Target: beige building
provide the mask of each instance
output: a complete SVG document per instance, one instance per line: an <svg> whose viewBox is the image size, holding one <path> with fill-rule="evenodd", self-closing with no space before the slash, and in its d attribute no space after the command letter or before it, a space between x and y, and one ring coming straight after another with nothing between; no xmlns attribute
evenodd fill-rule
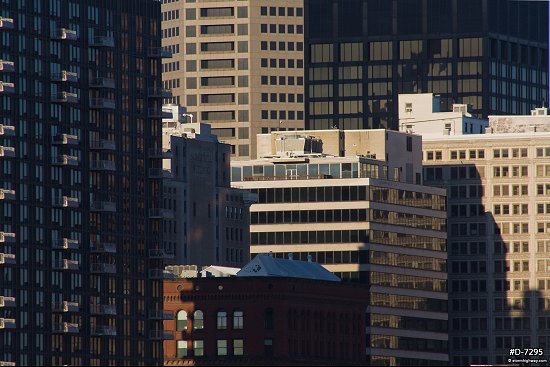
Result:
<svg viewBox="0 0 550 367"><path fill-rule="evenodd" d="M294 259L316 261L344 280L363 283L370 299L367 309L368 323L366 328L368 365L440 365L448 363L447 337L446 199L444 190L414 183L421 172L421 137L409 134L383 130L347 131L324 130L295 133L275 133L259 136L259 149L265 157L257 160L232 162L232 186L258 194L258 202L251 206L251 254L270 253L279 258L289 257L291 252Z"/></svg>
<svg viewBox="0 0 550 367"><path fill-rule="evenodd" d="M450 356L453 366L484 363L508 363L510 348L543 348L545 357L550 353L550 230L550 119L545 108L534 110L531 116L489 116L489 125L485 134L448 136L429 134L423 138L424 168L424 180L426 184L447 189L449 200L449 280Z"/></svg>
<svg viewBox="0 0 550 367"><path fill-rule="evenodd" d="M304 122L303 7L303 0L280 0L276 2L264 0L202 1L163 1L162 7L163 46L171 50L173 57L164 61L163 70L164 87L172 90L173 95L172 102L185 106L194 117L194 121L210 124L214 135L231 146L231 156L237 160L255 158L256 134L269 132L273 130L296 130L304 128Z"/></svg>
<svg viewBox="0 0 550 367"><path fill-rule="evenodd" d="M230 149L228 145L219 143L216 136L211 134L209 125L197 123L184 123L185 117L181 108L177 106L164 107L165 113L170 112L173 118L163 118L163 149L151 153L163 157L163 168L151 168L150 175L163 177L163 208L151 209L150 215L163 218L163 234L164 250L157 255L166 258L165 263L181 265L192 264L200 266L215 265L240 267L249 261L249 205L256 198L248 192L230 187Z"/></svg>

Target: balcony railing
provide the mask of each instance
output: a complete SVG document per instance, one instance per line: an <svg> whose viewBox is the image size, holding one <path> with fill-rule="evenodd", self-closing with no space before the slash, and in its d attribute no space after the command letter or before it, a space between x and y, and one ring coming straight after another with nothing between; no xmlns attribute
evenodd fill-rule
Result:
<svg viewBox="0 0 550 367"><path fill-rule="evenodd" d="M90 145L90 149L95 150L109 150L113 151L116 150L116 145L114 141L103 139L99 139L101 140L93 140Z"/></svg>
<svg viewBox="0 0 550 367"><path fill-rule="evenodd" d="M79 331L79 325L75 323L61 322L62 323L58 323L54 324L53 329L53 333L78 333Z"/></svg>
<svg viewBox="0 0 550 367"><path fill-rule="evenodd" d="M95 161L91 161L90 168L91 170L98 171L116 171L116 167L115 162L106 160L93 160Z"/></svg>
<svg viewBox="0 0 550 367"><path fill-rule="evenodd" d="M109 305L94 304L90 306L90 313L93 315L115 315L117 314L115 305L107 304Z"/></svg>
<svg viewBox="0 0 550 367"><path fill-rule="evenodd" d="M16 198L16 194L15 190L5 189L0 189L0 200L15 200Z"/></svg>
<svg viewBox="0 0 550 367"><path fill-rule="evenodd" d="M0 318L0 329L5 329L9 328L9 329L17 327L16 326L16 320L12 318Z"/></svg>
<svg viewBox="0 0 550 367"><path fill-rule="evenodd" d="M14 72L15 70L15 64L13 61L9 61L0 59L0 72Z"/></svg>
<svg viewBox="0 0 550 367"><path fill-rule="evenodd" d="M91 207L91 211L100 212L116 212L116 204L115 202L103 201L96 201L92 203Z"/></svg>
<svg viewBox="0 0 550 367"><path fill-rule="evenodd" d="M92 263L91 266L91 273L99 274L101 273L105 273L112 274L116 273L116 266L115 264L101 263Z"/></svg>
<svg viewBox="0 0 550 367"><path fill-rule="evenodd" d="M76 302L63 301L61 302L53 302L52 305L52 310L55 312L78 312L79 310L79 304Z"/></svg>
<svg viewBox="0 0 550 367"><path fill-rule="evenodd" d="M98 88L115 89L116 85L115 80L107 78L99 77L100 78L95 78L91 80L90 87L93 88Z"/></svg>
<svg viewBox="0 0 550 367"><path fill-rule="evenodd" d="M0 16L0 29L13 29L14 27L14 20L13 18L9 18L3 17Z"/></svg>
<svg viewBox="0 0 550 367"><path fill-rule="evenodd" d="M162 310L150 310L149 315L149 319L158 320L170 320L174 318L174 314L172 311Z"/></svg>
<svg viewBox="0 0 550 367"><path fill-rule="evenodd" d="M58 103L78 103L78 96L76 93L64 92L59 92L53 96L52 101Z"/></svg>
<svg viewBox="0 0 550 367"><path fill-rule="evenodd" d="M14 136L16 135L15 130L15 126L7 125L0 124L0 136Z"/></svg>
<svg viewBox="0 0 550 367"><path fill-rule="evenodd" d="M174 333L172 332L161 330L151 330L150 333L150 339L153 340L173 340L174 338Z"/></svg>
<svg viewBox="0 0 550 367"><path fill-rule="evenodd" d="M0 308L9 307L15 307L16 305L16 298L11 296L0 296Z"/></svg>
<svg viewBox="0 0 550 367"><path fill-rule="evenodd" d="M148 54L150 58L172 58L172 52L168 49L161 47L151 47L149 48L149 52Z"/></svg>
<svg viewBox="0 0 550 367"><path fill-rule="evenodd" d="M79 268L79 262L74 260L63 259L54 262L53 268L57 270L78 270Z"/></svg>
<svg viewBox="0 0 550 367"><path fill-rule="evenodd" d="M101 325L94 328L92 328L91 334L97 336L115 336L117 335L116 328L111 326L107 326Z"/></svg>
<svg viewBox="0 0 550 367"><path fill-rule="evenodd" d="M15 233L9 232L0 232L0 243L14 243L16 239L16 237Z"/></svg>
<svg viewBox="0 0 550 367"><path fill-rule="evenodd" d="M65 28L60 28L54 37L55 39L66 40L74 41L78 40L78 35L76 31Z"/></svg>
<svg viewBox="0 0 550 367"><path fill-rule="evenodd" d="M155 249L150 249L149 252L149 257L152 259L173 259L174 257L174 253L170 253L168 252L164 249L157 248Z"/></svg>
<svg viewBox="0 0 550 367"><path fill-rule="evenodd" d="M54 198L53 202L53 206L56 207L70 207L75 208L79 206L79 203L78 198L73 198L65 196L61 196L63 197L58 197Z"/></svg>
<svg viewBox="0 0 550 367"><path fill-rule="evenodd" d="M77 240L66 238L60 238L53 241L53 248L58 249L79 249L80 245L79 240Z"/></svg>
<svg viewBox="0 0 550 367"><path fill-rule="evenodd" d="M148 111L148 117L151 118L162 118L160 119L172 118L172 112L163 110L158 108L149 108Z"/></svg>
<svg viewBox="0 0 550 367"><path fill-rule="evenodd" d="M57 82L78 82L78 74L74 72L66 71L62 71L59 73L53 73L51 77L52 81Z"/></svg>
<svg viewBox="0 0 550 367"><path fill-rule="evenodd" d="M16 264L16 256L15 254L5 253L0 253L0 264L12 265Z"/></svg>
<svg viewBox="0 0 550 367"><path fill-rule="evenodd" d="M116 109L116 102L112 100L101 98L97 98L95 99L91 99L90 102L90 108L95 109Z"/></svg>
<svg viewBox="0 0 550 367"><path fill-rule="evenodd" d="M53 165L62 166L77 166L79 162L78 163L78 159L76 156L62 155L58 155L53 158Z"/></svg>
<svg viewBox="0 0 550 367"><path fill-rule="evenodd" d="M172 210L168 209L154 208L150 208L149 211L149 218L154 219L173 219L174 217L174 213Z"/></svg>
<svg viewBox="0 0 550 367"><path fill-rule="evenodd" d="M55 145L74 145L78 144L78 136L74 135L66 134L58 134L52 137L52 143Z"/></svg>
<svg viewBox="0 0 550 367"><path fill-rule="evenodd" d="M0 81L0 93L4 93L8 94L15 93L15 83L5 82Z"/></svg>
<svg viewBox="0 0 550 367"><path fill-rule="evenodd" d="M15 148L13 147L0 146L0 157L9 157L13 158L17 156L16 155Z"/></svg>
<svg viewBox="0 0 550 367"><path fill-rule="evenodd" d="M170 89L160 88L148 88L148 97L151 98L169 98L173 97L172 91Z"/></svg>
<svg viewBox="0 0 550 367"><path fill-rule="evenodd" d="M114 48L115 46L114 38L109 36L95 36L90 44L91 47L107 47Z"/></svg>
<svg viewBox="0 0 550 367"><path fill-rule="evenodd" d="M116 243L98 242L92 242L91 245L91 252L94 253L115 253L117 252L117 248Z"/></svg>

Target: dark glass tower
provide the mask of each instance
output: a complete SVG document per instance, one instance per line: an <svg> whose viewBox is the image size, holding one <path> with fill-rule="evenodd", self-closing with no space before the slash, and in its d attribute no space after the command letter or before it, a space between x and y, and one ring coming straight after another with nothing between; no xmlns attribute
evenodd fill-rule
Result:
<svg viewBox="0 0 550 367"><path fill-rule="evenodd" d="M398 129L397 100L399 93L431 92L441 95L442 111L450 110L453 103L471 103L473 114L485 117L491 114L528 114L531 109L548 100L548 68L549 20L548 1L491 0L304 0L305 14L306 129L325 129L337 126L346 129L369 128L385 128Z"/></svg>
<svg viewBox="0 0 550 367"><path fill-rule="evenodd" d="M160 3L152 0L1 0L0 8L0 297L0 361L26 365L157 365L162 364L162 275L162 259L155 257L162 220L149 218L149 207L159 207L161 178L148 178L149 169L161 167L161 160L149 159L148 153L161 147L161 99L155 91L161 84Z"/></svg>

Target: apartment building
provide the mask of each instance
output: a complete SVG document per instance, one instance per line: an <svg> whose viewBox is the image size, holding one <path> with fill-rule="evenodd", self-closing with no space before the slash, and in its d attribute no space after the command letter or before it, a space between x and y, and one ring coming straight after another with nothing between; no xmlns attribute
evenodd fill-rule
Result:
<svg viewBox="0 0 550 367"><path fill-rule="evenodd" d="M179 265L190 264L201 266L212 265L240 267L249 262L249 206L256 198L247 191L231 188L230 183L230 145L219 143L216 136L211 134L211 125L199 123L187 123L185 109L176 105L165 105L163 110L172 116L163 120L163 150L156 153L163 158L163 169L153 173L163 177L163 205L152 209L156 215L163 218L163 246L161 255L166 258L166 263Z"/></svg>
<svg viewBox="0 0 550 367"><path fill-rule="evenodd" d="M550 275L550 227L548 194L550 190L550 119L546 108L537 108L528 116L489 116L489 124L485 134L442 135L429 134L423 137L424 167L424 182L428 185L446 188L448 193L449 288L450 356L453 365L463 365L508 362L510 348L542 347L546 356L550 351L550 334L548 322ZM445 121L433 122L434 132L441 132Z"/></svg>
<svg viewBox="0 0 550 367"><path fill-rule="evenodd" d="M161 233L160 220L149 216L148 209L161 199L161 180L147 177L147 170L162 162L146 153L161 144L161 100L156 92L161 83L160 3L147 0L105 2L96 0L19 1L5 0L0 3L0 269L0 365L159 365L162 361L162 320L155 311L162 308L162 260L153 256Z"/></svg>
<svg viewBox="0 0 550 367"><path fill-rule="evenodd" d="M212 134L231 146L232 159L249 159L255 157L256 135L274 130L295 130L304 128L304 77L303 0L282 0L275 3L266 0L226 1L165 1L162 6L163 47L172 51L173 58L163 63L163 79L165 88L171 89L173 94L170 102L185 105L196 121L212 125Z"/></svg>
<svg viewBox="0 0 550 367"><path fill-rule="evenodd" d="M384 130L354 131L329 130L325 131L305 131L298 134L278 132L259 137L258 152L269 152L263 159L232 162L232 185L258 194L258 202L251 206L251 254L270 253L282 259L292 252L295 259L305 260L310 257L344 280L362 284L370 300L367 310L367 364L372 365L439 365L447 363L447 293L446 202L445 191L417 183L421 171L420 136Z"/></svg>

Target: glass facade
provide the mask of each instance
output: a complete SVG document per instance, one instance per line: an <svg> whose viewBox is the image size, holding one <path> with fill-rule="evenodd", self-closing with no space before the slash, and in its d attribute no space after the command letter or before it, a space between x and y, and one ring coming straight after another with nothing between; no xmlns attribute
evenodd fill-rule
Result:
<svg viewBox="0 0 550 367"><path fill-rule="evenodd" d="M540 106L543 101L548 101L548 74L549 14L546 2L501 0L409 0L391 1L369 0L305 0L306 21L305 28L305 97L306 129L329 129L336 125L342 129L381 128L398 129L397 100L400 93L433 93L441 96L441 111L451 110L453 103L471 104L474 115L485 117L496 114L527 114L533 106Z"/></svg>

